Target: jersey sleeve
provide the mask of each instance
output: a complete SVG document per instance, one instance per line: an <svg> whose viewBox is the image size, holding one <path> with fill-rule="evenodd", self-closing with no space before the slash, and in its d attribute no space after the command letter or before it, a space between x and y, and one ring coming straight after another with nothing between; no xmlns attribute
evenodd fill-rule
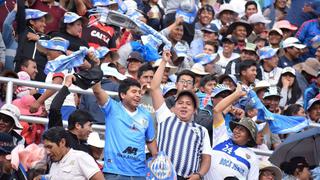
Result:
<svg viewBox="0 0 320 180"><path fill-rule="evenodd" d="M229 139L228 130L227 132L227 127L226 127L224 119L223 120L220 124L217 124L217 125L213 127L212 146L213 147L214 147L218 144L228 139Z"/></svg>
<svg viewBox="0 0 320 180"><path fill-rule="evenodd" d="M203 149L202 154L206 154L210 155L212 154L211 151L212 151L210 145L210 140L209 135L207 129L204 128L204 136Z"/></svg>
<svg viewBox="0 0 320 180"><path fill-rule="evenodd" d="M163 103L157 111L156 109L156 118L158 123L164 122L168 117L172 116L173 113L169 110L165 102L163 102Z"/></svg>
<svg viewBox="0 0 320 180"><path fill-rule="evenodd" d="M83 152L79 157L77 162L80 169L83 173L83 175L87 178L85 179L89 179L96 174L96 173L100 171L100 170L97 164L92 157L88 154Z"/></svg>
<svg viewBox="0 0 320 180"><path fill-rule="evenodd" d="M155 138L155 130L154 126L155 127L153 122L154 122L151 116L149 114L148 117L148 125L145 136L146 137L146 141L149 142L153 141Z"/></svg>
<svg viewBox="0 0 320 180"><path fill-rule="evenodd" d="M259 161L256 155L252 152L252 154L254 157L254 159L250 162L252 163L249 171L247 179L254 180L258 180L259 176Z"/></svg>

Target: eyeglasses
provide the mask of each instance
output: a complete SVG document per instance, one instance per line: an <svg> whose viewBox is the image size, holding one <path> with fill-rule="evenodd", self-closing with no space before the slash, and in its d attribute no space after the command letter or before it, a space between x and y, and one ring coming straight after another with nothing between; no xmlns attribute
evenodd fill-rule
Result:
<svg viewBox="0 0 320 180"><path fill-rule="evenodd" d="M191 80L179 80L178 82L182 84L191 85L193 85L193 81Z"/></svg>

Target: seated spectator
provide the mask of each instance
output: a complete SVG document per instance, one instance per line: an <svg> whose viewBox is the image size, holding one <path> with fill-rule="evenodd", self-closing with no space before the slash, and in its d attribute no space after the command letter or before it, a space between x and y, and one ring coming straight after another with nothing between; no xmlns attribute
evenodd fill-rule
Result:
<svg viewBox="0 0 320 180"><path fill-rule="evenodd" d="M311 174L309 168L309 166L305 158L303 157L294 157L289 160L291 161L281 163L280 166L281 170L283 170L285 174L283 178L283 180L298 179L304 179L306 180L311 179Z"/></svg>
<svg viewBox="0 0 320 180"><path fill-rule="evenodd" d="M238 15L238 14L230 4L224 3L226 4L221 5L218 13L216 13L216 19L211 22L220 30L219 33L219 34L224 35L227 31L229 25L235 20Z"/></svg>
<svg viewBox="0 0 320 180"><path fill-rule="evenodd" d="M276 180L281 180L282 178L282 173L279 167L276 166L272 164L268 161L264 161L259 163L259 180L267 180L271 179Z"/></svg>
<svg viewBox="0 0 320 180"><path fill-rule="evenodd" d="M282 68L279 68L278 65L279 60L277 52L278 52L278 49L274 49L269 46L260 48L259 53L261 65L260 67L262 74L262 80L265 80L269 82L271 86L275 86L278 82L282 71Z"/></svg>
<svg viewBox="0 0 320 180"><path fill-rule="evenodd" d="M311 84L310 84L308 88L304 90L303 99L304 99L303 102L304 100L303 106L304 104L304 108L305 110L310 99L315 98L320 92L320 73L319 71L316 79L316 81Z"/></svg>
<svg viewBox="0 0 320 180"><path fill-rule="evenodd" d="M260 81L258 81L255 85L253 89L257 95L258 97L261 101L262 102L263 102L263 98L266 91L267 93L268 88L270 87L270 83L268 81L262 80Z"/></svg>
<svg viewBox="0 0 320 180"><path fill-rule="evenodd" d="M306 110L307 112L307 116L309 120L309 122L319 123L320 117L320 99L316 98L312 98L314 99L310 99L307 106Z"/></svg>
<svg viewBox="0 0 320 180"><path fill-rule="evenodd" d="M127 71L126 75L129 77L136 79L138 78L138 71L144 61L144 60L140 53L135 51L134 51L130 53L127 59Z"/></svg>
<svg viewBox="0 0 320 180"><path fill-rule="evenodd" d="M299 104L290 104L285 110L284 108L283 115L290 116L306 116L306 114L304 110L303 106L302 106Z"/></svg>
<svg viewBox="0 0 320 180"><path fill-rule="evenodd" d="M227 66L229 62L236 59L240 57L240 55L239 54L234 52L234 49L237 43L237 41L232 35L228 35L222 39L222 50L218 50L219 59L218 60L216 63L218 65L222 68L222 72L225 73L226 69Z"/></svg>
<svg viewBox="0 0 320 180"><path fill-rule="evenodd" d="M228 28L226 34L227 35L232 34L230 35L234 36L237 41L237 44L235 48L235 52L240 52L245 48L247 43L246 41L247 39L250 35L251 34L253 29L250 24L249 24L245 21L235 21L237 22L233 22Z"/></svg>
<svg viewBox="0 0 320 180"><path fill-rule="evenodd" d="M241 61L239 68L240 74L239 79L242 83L244 85L248 87L249 87L255 83L257 75L257 65L255 61L251 60Z"/></svg>
<svg viewBox="0 0 320 180"><path fill-rule="evenodd" d="M278 21L286 19L286 17L288 10L288 0L275 0L273 4L272 4L267 8L263 11L263 15L272 21L270 24L270 27L273 27L273 24Z"/></svg>
<svg viewBox="0 0 320 180"><path fill-rule="evenodd" d="M280 76L279 81L277 85L280 89L280 94L282 98L281 99L279 103L279 106L282 108L290 104L303 104L302 97L302 93L300 89L299 84L296 77L296 71L291 67L285 67L282 71Z"/></svg>
<svg viewBox="0 0 320 180"><path fill-rule="evenodd" d="M170 81L169 76L175 74L177 70L177 67L172 65L173 64L167 63L166 66L162 79L161 84L162 82L162 86L166 84ZM161 59L156 61L155 62L153 65L154 68L155 66L155 72L159 66L159 65L161 61Z"/></svg>
<svg viewBox="0 0 320 180"><path fill-rule="evenodd" d="M248 20L248 21L253 28L253 30L251 34L250 34L248 38L248 42L249 42L253 43L256 38L258 37L266 39L267 37L267 32L266 25L270 23L271 21L265 18L262 14L257 13L252 15L251 15Z"/></svg>
<svg viewBox="0 0 320 180"><path fill-rule="evenodd" d="M58 179L62 177L65 179L72 179L76 178L81 179L100 180L104 180L104 177L98 166L92 157L88 154L81 151L75 150L71 148L68 140L67 133L62 127L55 127L47 130L43 135L44 143L44 147L45 147L52 162L49 172L50 174L42 175L45 179ZM38 176L35 180L40 180L42 176Z"/></svg>
<svg viewBox="0 0 320 180"><path fill-rule="evenodd" d="M287 20L283 20L276 22L274 25L275 28L279 28L283 33L283 38L284 40L290 37L293 37L294 33L298 28L294 25L292 24Z"/></svg>
<svg viewBox="0 0 320 180"><path fill-rule="evenodd" d="M20 80L28 81L33 80L35 80L35 78L38 72L36 63L34 60L30 59L27 59L23 61L21 65L21 71L17 73L18 76ZM14 92L16 93L18 98L20 98L25 95L33 95L37 93L38 92L35 88L23 86L18 86L17 90Z"/></svg>
<svg viewBox="0 0 320 180"><path fill-rule="evenodd" d="M297 38L291 37L283 41L282 45L284 50L284 55L280 57L280 60L278 66L282 68L289 66L291 67L299 63L304 61L301 60L302 50L307 46L305 45L300 43L300 42Z"/></svg>
<svg viewBox="0 0 320 180"><path fill-rule="evenodd" d="M200 86L200 82L201 78L205 77L204 76L209 74L209 73L205 71L204 67L200 63L196 63L192 66L191 71L192 72L193 72L195 76L195 84L194 84L196 91L198 90Z"/></svg>
<svg viewBox="0 0 320 180"><path fill-rule="evenodd" d="M210 75L205 75L205 76L201 78L200 83L199 91L197 92L196 93L197 96L199 100L199 108L202 109L206 107L207 105L208 104L212 106L211 98L210 97L213 89L217 83L217 80L215 76L208 74Z"/></svg>
<svg viewBox="0 0 320 180"><path fill-rule="evenodd" d="M269 43L272 48L277 49L275 48L280 48L280 44L283 38L283 33L280 29L276 28L273 28L269 31L268 35Z"/></svg>
<svg viewBox="0 0 320 180"><path fill-rule="evenodd" d="M262 101L265 106L269 111L273 113L277 113L279 114L281 113L281 109L279 105L280 101L280 99L283 97L280 94L279 90L280 90L279 88L275 86L272 86L267 89L269 90L265 92L263 97L263 101Z"/></svg>
<svg viewBox="0 0 320 180"><path fill-rule="evenodd" d="M211 55L217 52L219 47L216 43L209 41L204 43L203 52L204 53Z"/></svg>

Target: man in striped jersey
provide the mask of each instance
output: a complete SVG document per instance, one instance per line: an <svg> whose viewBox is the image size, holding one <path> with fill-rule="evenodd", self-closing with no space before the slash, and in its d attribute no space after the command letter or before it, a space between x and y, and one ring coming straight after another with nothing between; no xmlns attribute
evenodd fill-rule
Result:
<svg viewBox="0 0 320 180"><path fill-rule="evenodd" d="M223 180L227 177L235 177L242 180L242 179L257 180L259 175L259 163L257 157L253 151L248 148L256 145L257 128L255 123L250 118L246 117L242 117L239 122L234 121L230 121L230 128L233 134L232 137L229 137L226 126L223 114L232 109L232 104L240 98L247 94L242 90L242 86L239 84L235 91L230 95L225 98L216 105L214 109L213 138L213 143L211 165L210 169L205 177L205 180ZM243 116L243 114L241 115L237 114L237 116Z"/></svg>
<svg viewBox="0 0 320 180"><path fill-rule="evenodd" d="M173 164L179 180L187 179L191 180L202 179L207 172L210 166L211 152L209 136L206 128L197 124L193 120L193 118L198 106L198 100L193 92L186 90L181 91L176 97L172 113L167 106L161 92L160 85L166 63L170 60L171 53L166 50L163 54L163 59L151 83L151 94L158 124L158 147L159 151L164 151L168 156Z"/></svg>

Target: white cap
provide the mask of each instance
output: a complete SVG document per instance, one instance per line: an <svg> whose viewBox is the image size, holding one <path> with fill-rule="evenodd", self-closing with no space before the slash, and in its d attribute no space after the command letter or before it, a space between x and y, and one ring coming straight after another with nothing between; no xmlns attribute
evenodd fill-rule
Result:
<svg viewBox="0 0 320 180"><path fill-rule="evenodd" d="M264 88L269 88L271 86L269 82L265 80L260 80L262 81L259 81L256 83L254 88L252 89L255 91L257 91Z"/></svg>
<svg viewBox="0 0 320 180"><path fill-rule="evenodd" d="M283 67L281 74L290 73L295 76L296 74L296 72L294 68L290 67L285 67L284 69Z"/></svg>
<svg viewBox="0 0 320 180"><path fill-rule="evenodd" d="M282 36L283 36L283 33L281 29L277 28L273 27L275 28L272 28L269 32L269 36L271 32L275 32Z"/></svg>
<svg viewBox="0 0 320 180"><path fill-rule="evenodd" d="M206 72L205 71L205 70L203 66L204 65L199 64L201 63L196 63L192 66L191 70L192 72L198 75L207 75L210 73Z"/></svg>
<svg viewBox="0 0 320 180"><path fill-rule="evenodd" d="M249 24L261 23L268 24L271 22L270 20L266 18L260 13L256 13L252 15L251 15L248 20Z"/></svg>
<svg viewBox="0 0 320 180"><path fill-rule="evenodd" d="M0 113L6 115L10 117L14 120L14 125L15 125L14 129L21 129L23 128L19 121L19 118L21 114L19 108L14 105L10 104L5 104L1 107L0 112Z"/></svg>
<svg viewBox="0 0 320 180"><path fill-rule="evenodd" d="M104 63L100 65L102 66L100 67L103 72L103 75L112 76L118 79L118 80L122 80L121 81L127 78L126 76L118 72L118 70L112 67L110 67L109 68L108 63Z"/></svg>
<svg viewBox="0 0 320 180"><path fill-rule="evenodd" d="M101 140L99 134L96 132L91 132L89 135L88 139L87 140L87 144L98 148L104 148L105 142L104 140Z"/></svg>
<svg viewBox="0 0 320 180"><path fill-rule="evenodd" d="M301 43L297 38L293 37L291 37L287 38L287 39L283 41L282 46L283 48L294 47L299 48L297 49L302 49L306 47L306 45L302 44Z"/></svg>

